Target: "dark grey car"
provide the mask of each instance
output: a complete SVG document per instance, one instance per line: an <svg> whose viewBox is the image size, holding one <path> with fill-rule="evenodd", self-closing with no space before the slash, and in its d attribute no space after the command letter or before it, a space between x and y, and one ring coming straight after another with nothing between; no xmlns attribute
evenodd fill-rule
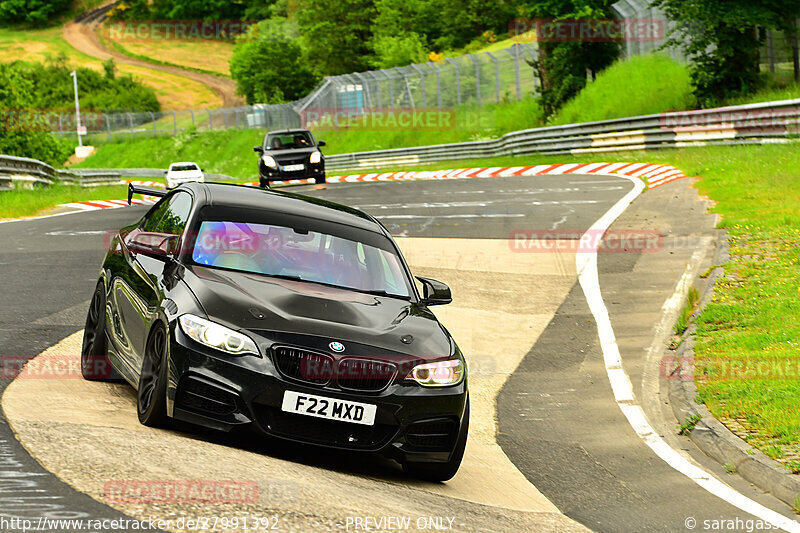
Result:
<svg viewBox="0 0 800 533"><path fill-rule="evenodd" d="M324 141L317 142L310 131L301 129L295 130L285 130L268 132L265 136L263 145L255 147L254 151L261 154L258 165L260 186L267 189L270 182L298 179L314 179L315 183L325 183L325 162L324 157L319 148L325 145Z"/></svg>

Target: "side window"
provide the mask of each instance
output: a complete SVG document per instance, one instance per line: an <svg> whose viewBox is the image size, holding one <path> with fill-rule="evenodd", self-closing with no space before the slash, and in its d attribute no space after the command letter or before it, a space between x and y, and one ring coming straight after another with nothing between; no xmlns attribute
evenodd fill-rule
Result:
<svg viewBox="0 0 800 533"><path fill-rule="evenodd" d="M191 210L192 204L191 196L185 192L177 192L160 204L147 219L142 227L142 231L149 232L174 234L175 235L181 235L185 229Z"/></svg>

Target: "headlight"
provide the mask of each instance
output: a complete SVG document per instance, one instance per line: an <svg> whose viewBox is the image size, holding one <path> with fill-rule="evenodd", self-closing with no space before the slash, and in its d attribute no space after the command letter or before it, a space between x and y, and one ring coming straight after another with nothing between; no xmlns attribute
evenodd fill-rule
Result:
<svg viewBox="0 0 800 533"><path fill-rule="evenodd" d="M267 155L263 155L262 158L263 163L268 167L275 168L277 168L277 164L275 160L272 156Z"/></svg>
<svg viewBox="0 0 800 533"><path fill-rule="evenodd" d="M311 164L317 164L321 162L321 157L322 155L320 151L314 151L310 156L310 160L309 160Z"/></svg>
<svg viewBox="0 0 800 533"><path fill-rule="evenodd" d="M431 387L439 387L456 385L462 381L464 376L464 365L462 361L458 359L449 360L433 363L428 363L419 365L413 368L406 378L413 380L421 385Z"/></svg>
<svg viewBox="0 0 800 533"><path fill-rule="evenodd" d="M200 343L231 354L238 355L249 353L258 355L258 350L253 340L247 336L221 325L190 314L180 316L179 320L182 330L187 336Z"/></svg>

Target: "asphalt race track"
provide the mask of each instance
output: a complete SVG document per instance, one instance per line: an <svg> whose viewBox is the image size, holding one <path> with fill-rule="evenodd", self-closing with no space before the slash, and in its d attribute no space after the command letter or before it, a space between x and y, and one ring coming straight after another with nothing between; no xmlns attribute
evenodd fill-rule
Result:
<svg viewBox="0 0 800 533"><path fill-rule="evenodd" d="M282 531L359 530L346 521L347 516L388 515L454 517L447 529L459 531L578 531L584 526L596 531L686 531L691 516L702 529L703 520L758 519L711 494L661 460L636 436L615 401L603 362L596 325L577 279L574 250L519 254L513 247L515 231L585 231L633 187L630 180L605 176L551 176L330 185L324 191L302 186L293 190L358 207L377 216L397 238L415 274L438 278L454 287L453 305L434 309L468 355L475 421L463 469L449 484L427 484L405 478L396 466L382 460L261 446L245 437L191 431L157 431L138 425L128 386L68 380L53 384L17 380L4 397L0 437L0 518L92 518L147 517L151 512L134 505L104 505L101 496L103 481L142 472L143 479L182 479L199 470L210 479L252 475L265 496L247 511L275 515ZM139 218L147 208L129 207L0 224L0 267L3 305L0 309L0 357L33 357L81 330L104 250L106 233ZM647 360L636 355L649 345L662 303L670 296L693 248L713 226L685 179L645 193L625 212L614 227L651 229L698 237L654 253L598 254L600 281L625 364L653 424L669 444L747 497L783 515L797 518L788 507L725 471L673 434L675 421L658 400L658 389L649 389ZM213 509L180 508L163 509L164 516L208 514ZM9 378L1 376L0 391L9 387ZM35 461L17 439L36 455Z"/></svg>

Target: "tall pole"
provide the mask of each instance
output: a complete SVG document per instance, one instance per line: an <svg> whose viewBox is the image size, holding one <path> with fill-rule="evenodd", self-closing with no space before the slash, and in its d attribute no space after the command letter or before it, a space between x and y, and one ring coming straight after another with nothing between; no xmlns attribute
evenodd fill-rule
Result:
<svg viewBox="0 0 800 533"><path fill-rule="evenodd" d="M77 79L77 75L76 71L73 71L69 74L73 77L74 85L75 102L76 112L76 129L78 140L79 147L82 147L81 128L80 110Z"/></svg>

